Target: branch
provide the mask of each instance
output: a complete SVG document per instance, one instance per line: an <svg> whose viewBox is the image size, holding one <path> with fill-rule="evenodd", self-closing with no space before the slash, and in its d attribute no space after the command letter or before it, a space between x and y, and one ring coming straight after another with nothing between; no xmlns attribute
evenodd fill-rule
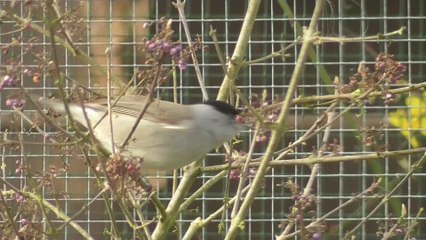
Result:
<svg viewBox="0 0 426 240"><path fill-rule="evenodd" d="M268 146L267 150L256 175L253 181L252 186L248 192L236 216L232 219L231 224L225 239L229 240L231 239L235 239L238 233L241 229L244 223L244 219L246 216L264 180L264 176L269 169L269 164L271 161L275 151L284 133L284 128L288 112L291 106L291 100L296 89L299 80L302 74L305 61L307 56L308 50L312 43L312 36L326 0L318 0L316 4L310 24L304 35L303 42L299 57L288 88L284 102L282 106L280 114L277 121L277 128L272 132L271 141Z"/></svg>
<svg viewBox="0 0 426 240"><path fill-rule="evenodd" d="M65 221L65 222L69 222L70 227L71 226L86 239L93 239L79 224L71 220L66 213L63 212L58 208L36 194L35 194L31 192L21 191L8 182L1 178L0 177L0 182L1 182L6 185L14 191L25 197L30 198L40 203L40 204L54 212L57 217Z"/></svg>
<svg viewBox="0 0 426 240"><path fill-rule="evenodd" d="M336 94L317 96L311 96L299 97L291 100L291 105L300 105L312 103L316 103L324 101L353 101L358 99L359 95L351 93L346 94L342 94L334 95ZM409 86L391 89L387 90L387 93L394 94L392 95L400 94L417 91L418 90L424 90L426 87L426 82L420 82L422 83L414 84ZM284 102L278 102L276 103L262 107L262 111L269 111L280 107ZM383 91L372 91L367 97L378 97L383 95Z"/></svg>
<svg viewBox="0 0 426 240"><path fill-rule="evenodd" d="M198 176L199 172L199 168L191 165L187 172L186 171L175 193L169 203L166 209L166 214L167 218L162 217L158 223L152 235L152 240L160 240L164 239L167 233L170 228L174 223L176 218L180 213L179 209L181 204L192 185L194 181L196 176Z"/></svg>
<svg viewBox="0 0 426 240"><path fill-rule="evenodd" d="M249 39L251 35L261 1L262 0L250 0L241 29L234 52L229 63L228 72L225 76L222 82L217 98L219 100L225 100L229 96L230 90L229 92L230 87L234 85L235 80L242 66L243 61L246 51Z"/></svg>
<svg viewBox="0 0 426 240"><path fill-rule="evenodd" d="M379 152L369 154L365 154L348 156L339 156L317 157L311 156L309 157L298 159L274 160L269 163L269 167L289 166L300 165L304 165L311 166L312 164L321 163L349 162L349 161L374 160L382 159L392 157L422 153L426 151L426 148L413 148L415 149L402 150ZM219 165L211 166L201 168L201 172L214 172L224 170L229 168L228 164L223 164ZM231 167L232 169L244 167L244 163L234 163ZM251 167L259 167L262 162L253 162L248 165Z"/></svg>

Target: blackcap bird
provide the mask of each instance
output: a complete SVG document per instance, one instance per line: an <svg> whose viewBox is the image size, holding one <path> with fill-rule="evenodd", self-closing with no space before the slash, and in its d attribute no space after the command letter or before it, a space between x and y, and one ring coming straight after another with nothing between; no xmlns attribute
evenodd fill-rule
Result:
<svg viewBox="0 0 426 240"><path fill-rule="evenodd" d="M202 104L185 105L154 99L148 108L129 142L124 148L122 156L142 158L142 169L157 170L163 171L180 168L200 159L210 151L239 133L242 128L239 113L233 106L221 101L208 101ZM104 116L108 108L106 99L84 102L85 114L81 105L73 103L68 104L72 116L74 120L87 127L86 114L89 120L96 138L104 149L112 153L112 142L110 126L110 118ZM124 96L111 108L115 152L119 152L120 147L133 127L142 108L147 100L146 96ZM46 98L39 98L38 101L43 105L61 114L65 113L64 102Z"/></svg>

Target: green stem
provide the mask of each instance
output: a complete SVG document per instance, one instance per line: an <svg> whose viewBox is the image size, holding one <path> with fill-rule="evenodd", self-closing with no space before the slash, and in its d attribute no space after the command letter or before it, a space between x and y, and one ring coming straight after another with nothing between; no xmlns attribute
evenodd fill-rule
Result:
<svg viewBox="0 0 426 240"><path fill-rule="evenodd" d="M312 36L313 34L325 2L325 0L317 0L312 18L309 27L304 34L303 43L301 48L299 57L296 64L295 69L291 78L289 87L277 121L277 128L272 132L271 141L266 151L252 185L245 198L236 216L232 219L231 224L225 239L228 240L235 239L239 231L244 228L244 219L248 213L253 201L262 185L267 171L269 170L269 164L271 161L275 151L284 133L284 128L285 124L291 104L291 100L297 87L299 79L303 73L303 69L306 58L308 54L308 51L312 43Z"/></svg>
<svg viewBox="0 0 426 240"><path fill-rule="evenodd" d="M327 163L343 162L358 161L366 160L367 161L372 161L386 158L393 157L423 153L426 149L426 148L414 148L414 149L391 151L373 153L369 154L365 154L345 156L311 157L303 158L299 159L295 159L275 160L270 162L269 165L271 168L285 166L303 165L310 166L313 164L320 163L324 164ZM215 172L228 169L228 164L222 164L220 165L210 166L201 168L201 172ZM236 163L231 166L232 169L240 168L244 166L244 163ZM248 165L255 168L260 166L262 164L259 162L253 162Z"/></svg>
<svg viewBox="0 0 426 240"><path fill-rule="evenodd" d="M241 68L246 51L249 39L251 35L261 1L262 0L250 0L241 29L234 52L229 63L228 75L226 74L222 82L217 98L219 100L226 100L228 97L230 92L229 90L234 84L236 78Z"/></svg>
<svg viewBox="0 0 426 240"><path fill-rule="evenodd" d="M166 218L162 217L158 223L152 235L152 239L155 240L165 239L165 237L169 229L174 225L176 217L178 216L180 212L179 209L187 193L191 187L195 179L199 174L199 167L193 166L195 164L192 164L184 175L176 191L166 209L166 215L165 213Z"/></svg>

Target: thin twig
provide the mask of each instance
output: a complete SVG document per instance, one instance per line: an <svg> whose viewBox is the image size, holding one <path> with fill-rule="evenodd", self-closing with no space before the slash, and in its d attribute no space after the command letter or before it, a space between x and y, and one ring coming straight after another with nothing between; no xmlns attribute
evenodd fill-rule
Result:
<svg viewBox="0 0 426 240"><path fill-rule="evenodd" d="M137 202L132 192L127 192L126 196L127 196L133 207L134 210L138 216L141 223L141 225L139 226L133 227L136 229L141 228L144 230L147 240L151 240L151 232L149 228L148 229L148 224L144 223L145 219L141 210L141 206ZM152 222L154 221L149 221ZM130 191L132 191L131 189Z"/></svg>
<svg viewBox="0 0 426 240"><path fill-rule="evenodd" d="M8 182L1 178L0 177L0 182L1 182L6 185L17 193L25 197L33 199L49 209L53 212L54 212L57 217L65 221L67 221L70 219L67 214L63 212L58 208L36 194L32 193L33 192L22 191L18 189ZM70 226L71 226L86 239L93 239L79 224L74 221L70 220Z"/></svg>
<svg viewBox="0 0 426 240"><path fill-rule="evenodd" d="M367 189L346 201L322 216L309 224L304 228L307 230L314 228L319 224L324 221L333 214L351 204L358 201L360 198L369 194L373 193L376 188L378 188L381 182L381 181L380 177L377 181L372 183L370 187L367 188ZM293 238L300 233L300 229L296 231L286 235L284 233L278 236L276 236L276 240L280 240L291 239Z"/></svg>
<svg viewBox="0 0 426 240"><path fill-rule="evenodd" d="M31 23L31 29L49 38L54 38L56 42L65 48L71 51L72 54L80 60L81 60L85 63L89 64L94 67L95 70L104 75L107 73L104 68L93 60L90 56L71 45L68 42L57 36L55 32L52 33L48 30L34 22L30 22L30 21L24 18L19 17L18 15L14 14L13 15L8 12L4 10L0 10L0 14L1 16L12 20L19 24L23 27L27 28ZM114 82L121 87L124 84L118 79L114 78Z"/></svg>
<svg viewBox="0 0 426 240"><path fill-rule="evenodd" d="M42 109L40 108L40 104L37 102L33 101L33 99L29 93L21 86L20 87L20 88L26 97L26 98L30 104L31 103L35 108L35 109L40 116L49 124L69 138L78 141L76 138L63 128L54 122L50 117L46 115ZM24 119L29 119L27 118L26 118Z"/></svg>
<svg viewBox="0 0 426 240"><path fill-rule="evenodd" d="M84 118L88 131L90 143L91 143L104 173L108 183L112 182L109 175L107 174L105 162L101 157L101 152L98 147L98 142L94 135L94 132L87 114L83 100L82 96L80 95L80 91L76 91L77 95ZM108 214L110 218L114 236L119 236L119 232L113 212L108 199L109 199L105 192L102 192L103 197ZM100 177L95 167L90 160L87 151L80 146L80 148L83 153L85 160L91 168L96 178L98 185L101 186L104 181ZM76 134L82 136L82 133L76 128ZM113 194L115 189L111 187Z"/></svg>
<svg viewBox="0 0 426 240"><path fill-rule="evenodd" d="M15 232L16 236L19 236L19 230L15 224L16 224L13 217L12 216L11 211L10 213L10 208L7 204L7 202L5 198L4 199L3 191L0 191L0 201L3 205L3 209L7 217L9 223L12 227L13 231ZM5 182L6 180L5 181L2 177L1 181ZM6 185L5 186L4 184L3 189L5 189Z"/></svg>
<svg viewBox="0 0 426 240"><path fill-rule="evenodd" d="M415 218L416 219L411 220L409 225L407 229L406 228L406 233L403 240L408 240L411 236L413 232L413 229L418 226L419 222L419 218L421 217L424 210L424 207L421 207L418 212Z"/></svg>
<svg viewBox="0 0 426 240"><path fill-rule="evenodd" d="M127 93L127 91L133 83L133 81L137 76L137 75L139 72L139 70L136 70L131 79L120 93L118 96L114 97L114 101L111 105L111 107L114 107L121 98L123 96ZM97 122L93 124L93 129L95 129L100 123L108 114L108 109L107 112L106 110L102 116L101 116ZM81 87L83 86L78 86Z"/></svg>
<svg viewBox="0 0 426 240"><path fill-rule="evenodd" d="M215 47L216 53L219 59L220 63L222 67L222 69L225 75L228 75L228 70L225 63L225 59L223 55L223 53L218 42L218 41L216 33L216 28L215 30L211 24L210 27L209 35L212 39Z"/></svg>
<svg viewBox="0 0 426 240"><path fill-rule="evenodd" d="M319 150L318 153L317 157L323 157L323 154L326 149L329 139L331 128L331 122L333 119L334 111L337 106L338 106L338 102L334 102L336 103L331 104L326 111L327 119L327 125L329 125L325 128L322 141L322 145ZM301 197L307 197L310 193L313 187L312 187L316 178L317 174L319 170L319 163L315 163L311 169L311 173L307 183L305 187ZM295 223L294 219L293 221L289 221L282 234L283 235L288 234L288 233L293 227ZM338 78L335 78L336 87L335 94L338 94ZM300 232L301 237L303 238L305 229L305 227L301 227ZM297 210L294 206L290 212L293 212Z"/></svg>
<svg viewBox="0 0 426 240"><path fill-rule="evenodd" d="M235 197L235 203L233 207L233 209L231 213L231 218L232 218L237 214L242 196L242 191L248 179L249 170L250 168L250 164L257 140L256 142L257 135L259 134L259 127L261 126L257 126L252 138L252 142L248 153L246 159L244 166L241 171L240 174L240 178L239 183Z"/></svg>
<svg viewBox="0 0 426 240"><path fill-rule="evenodd" d="M112 155L116 154L115 144L114 131L113 125L112 106L111 101L112 101L111 97L112 91L112 84L111 73L112 69L111 62L111 49L112 48L108 47L105 52L107 59L107 111L110 129L109 129L111 136L111 147Z"/></svg>
<svg viewBox="0 0 426 240"><path fill-rule="evenodd" d="M363 154L347 156L336 156L322 157L320 158L311 156L309 157L298 159L274 160L270 162L269 166L273 168L274 167L286 166L303 165L311 166L312 164L321 163L326 163L345 162L367 160L365 161L370 161L400 156L416 154L423 153L426 149L426 148L415 148L411 149L391 151L379 152L368 154ZM228 164L222 164L219 165L203 167L199 170L202 172L215 172L223 170L228 169ZM231 166L233 170L234 169L243 167L245 163L235 163ZM261 162L253 162L248 165L255 168L260 166Z"/></svg>
<svg viewBox="0 0 426 240"><path fill-rule="evenodd" d="M192 221L184 236L181 240L189 240L193 239L195 234L202 228L213 221L215 219L219 217L225 210L225 206L223 205L213 213L203 220L199 217ZM236 198L235 195L227 204L231 205L235 202ZM247 192L251 185L247 185L242 191L243 194Z"/></svg>
<svg viewBox="0 0 426 240"><path fill-rule="evenodd" d="M260 58L249 61L245 61L244 64L244 65L248 65L256 63L260 63L272 58L279 57L289 57L289 55L287 54L283 54L287 51L291 49L297 44L302 43L301 39L297 39L297 40L289 44L281 49L266 56L264 56Z"/></svg>
<svg viewBox="0 0 426 240"><path fill-rule="evenodd" d="M193 46L189 29L186 19L186 17L184 9L185 5L185 1L177 0L173 4L177 9L178 10L185 33L187 40L188 46L190 49L191 56L194 64L194 67L200 87L203 95L203 99L204 101L208 101L209 99L207 91L204 82L199 65Z"/></svg>
<svg viewBox="0 0 426 240"><path fill-rule="evenodd" d="M280 152L284 152L277 158L279 159L285 156L289 151L289 150L293 149L297 146L305 142L316 135L318 133L323 130L327 128L333 123L337 120L339 119L350 110L355 107L357 106L358 102L363 100L369 97L372 92L374 91L374 87L372 87L360 95L359 94L355 100L354 100L352 104L347 107L333 118L332 119L328 119L327 123L321 127L315 129L315 131L311 131L315 128L311 127L308 131L308 132L301 137L296 141L285 148L279 151ZM378 86L385 80L384 76L380 80L375 83L376 86ZM329 116L328 114L328 110L326 111L327 115L323 115L322 117ZM319 124L318 118L314 125ZM337 104L337 102L336 102L331 105L336 104Z"/></svg>
<svg viewBox="0 0 426 240"><path fill-rule="evenodd" d="M59 230L63 228L67 225L74 219L89 208L90 205L92 204L105 193L106 189L107 188L103 188L95 197L91 198L90 202L88 204L84 204L82 208L73 215L66 221L60 226L56 229Z"/></svg>
<svg viewBox="0 0 426 240"><path fill-rule="evenodd" d="M179 208L179 212L183 212L184 211L199 197L215 184L225 177L227 175L227 171L225 170L223 170L215 175L215 176L209 178L209 180L207 181L190 196L191 197L186 198L184 202L183 201L181 205Z"/></svg>
<svg viewBox="0 0 426 240"><path fill-rule="evenodd" d="M216 36L216 31L210 24L210 28L209 35L212 39L216 50L216 53L218 57L224 73L228 78L230 77L229 74L228 70L226 66L222 51L219 44L218 43L217 34ZM234 98L232 92L235 86L234 84L232 88L231 86L228 90L229 90L229 96L230 104L233 105L234 105L234 101L233 103ZM249 104L246 105L249 106Z"/></svg>
<svg viewBox="0 0 426 240"><path fill-rule="evenodd" d="M60 27L61 31L62 34L64 35L67 42L74 51L76 52L80 51L75 46L70 33L69 31L64 25L62 18L63 18L61 12L60 13L60 8L58 4L57 0L53 0L52 2L52 6L56 15L56 16L59 21L58 26Z"/></svg>
<svg viewBox="0 0 426 240"><path fill-rule="evenodd" d="M359 95L352 93L342 94L334 95L336 94L329 95L315 96L311 96L299 97L291 100L291 105L300 105L319 102L324 101L354 101L359 99ZM391 89L390 89L385 92L393 95L407 93L416 91L421 90L426 87L426 82L422 82L417 84L413 84L409 86ZM278 102L276 103L262 107L262 111L269 111L280 107L284 102ZM371 97L379 97L383 95L383 91L371 91L368 96Z"/></svg>
<svg viewBox="0 0 426 240"><path fill-rule="evenodd" d="M148 94L143 106L142 107L140 112L136 119L134 124L128 134L124 141L121 144L119 153L123 152L125 148L129 142L137 128L139 124L147 110L149 106L153 101L153 97L154 91L157 86L161 71L161 63L158 63L155 73L154 81L151 83L151 87Z"/></svg>
<svg viewBox="0 0 426 240"><path fill-rule="evenodd" d="M418 170L423 164L423 163L426 159L426 150L424 154L424 155L413 165L408 173L400 180L398 184L385 195L381 202L364 217L352 230L346 233L343 239L347 239L347 240L351 239L353 235L357 230L359 228L363 225L379 210L381 206L389 201L391 197L399 188L402 184L412 176L414 172Z"/></svg>
<svg viewBox="0 0 426 240"><path fill-rule="evenodd" d="M377 35L361 37L352 37L348 38L344 37L334 37L314 36L313 38L313 42L315 45L332 42L331 43L337 42L342 44L345 43L351 43L355 42L356 43L368 41L372 41L377 42L377 40L389 38L394 36L403 35L406 30L406 26L402 26L400 29L390 32L384 34L382 33L377 34Z"/></svg>
<svg viewBox="0 0 426 240"><path fill-rule="evenodd" d="M51 146L55 147L66 146L70 146L79 144L79 142L67 142L59 143L61 142L52 143L34 142L25 141L24 144L25 145L45 146ZM0 145L7 145L18 144L21 142L14 140L6 139L2 139L4 140L0 141Z"/></svg>
<svg viewBox="0 0 426 240"><path fill-rule="evenodd" d="M173 99L174 103L178 103L177 83L177 80L176 65L173 59L172 72L173 90ZM177 188L178 184L178 169L174 169L172 175L173 175L172 188L172 195L174 194Z"/></svg>
<svg viewBox="0 0 426 240"><path fill-rule="evenodd" d="M401 204L401 214L398 219L396 223L394 223L392 227L388 230L385 231L387 232L384 232L382 237L381 240L388 240L394 237L396 233L397 232L395 232L398 227L400 227L406 217L407 213L407 210L405 204Z"/></svg>

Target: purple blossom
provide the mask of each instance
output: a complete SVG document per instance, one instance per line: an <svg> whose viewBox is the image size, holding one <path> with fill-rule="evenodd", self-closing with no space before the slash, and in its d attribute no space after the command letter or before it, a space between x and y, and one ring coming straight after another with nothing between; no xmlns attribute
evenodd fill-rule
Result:
<svg viewBox="0 0 426 240"><path fill-rule="evenodd" d="M31 29L32 27L31 22L27 22L24 28L25 29Z"/></svg>
<svg viewBox="0 0 426 240"><path fill-rule="evenodd" d="M25 104L26 103L25 99L21 99L9 98L11 99L7 99L5 103L6 105L7 106L8 106L12 108L22 108Z"/></svg>
<svg viewBox="0 0 426 240"><path fill-rule="evenodd" d="M171 46L169 42L164 42L161 47L163 50L164 51L166 52L169 51L169 50Z"/></svg>
<svg viewBox="0 0 426 240"><path fill-rule="evenodd" d="M240 178L240 174L238 170L234 169L232 169L230 173L230 179L233 180L238 180Z"/></svg>
<svg viewBox="0 0 426 240"><path fill-rule="evenodd" d="M401 78L397 77L393 77L390 79L390 83L393 84L394 84Z"/></svg>
<svg viewBox="0 0 426 240"><path fill-rule="evenodd" d="M169 52L170 56L175 57L179 56L180 52L182 51L182 47L180 45L176 45L176 46L170 48Z"/></svg>
<svg viewBox="0 0 426 240"><path fill-rule="evenodd" d="M7 86L11 86L13 82L13 78L11 76L7 75L6 74L3 78L2 83L3 84Z"/></svg>
<svg viewBox="0 0 426 240"><path fill-rule="evenodd" d="M25 197L19 194L16 194L16 195L15 199L17 203L23 203L25 201Z"/></svg>
<svg viewBox="0 0 426 240"><path fill-rule="evenodd" d="M156 47L155 43L151 42L148 44L147 43L147 47L150 51L154 51Z"/></svg>
<svg viewBox="0 0 426 240"><path fill-rule="evenodd" d="M2 52L5 56L6 55L9 53L9 46L4 47L2 48Z"/></svg>
<svg viewBox="0 0 426 240"><path fill-rule="evenodd" d="M185 70L187 68L187 64L184 60L180 59L178 63L178 66L180 70Z"/></svg>
<svg viewBox="0 0 426 240"><path fill-rule="evenodd" d="M156 40L155 43L156 48L161 48L163 46L164 42L163 40Z"/></svg>
<svg viewBox="0 0 426 240"><path fill-rule="evenodd" d="M312 240L321 240L322 238L321 237L321 233L316 232L316 234L315 232L312 236Z"/></svg>
<svg viewBox="0 0 426 240"><path fill-rule="evenodd" d="M29 224L29 220L24 218L20 220L20 222L22 225L26 225Z"/></svg>
<svg viewBox="0 0 426 240"><path fill-rule="evenodd" d="M44 136L44 140L47 141L51 139L52 135L51 133L45 133Z"/></svg>
<svg viewBox="0 0 426 240"><path fill-rule="evenodd" d="M136 166L133 164L131 163L127 165L127 171L129 175L134 175L137 171Z"/></svg>
<svg viewBox="0 0 426 240"><path fill-rule="evenodd" d="M31 71L27 68L26 67L23 71L24 74L29 75Z"/></svg>

